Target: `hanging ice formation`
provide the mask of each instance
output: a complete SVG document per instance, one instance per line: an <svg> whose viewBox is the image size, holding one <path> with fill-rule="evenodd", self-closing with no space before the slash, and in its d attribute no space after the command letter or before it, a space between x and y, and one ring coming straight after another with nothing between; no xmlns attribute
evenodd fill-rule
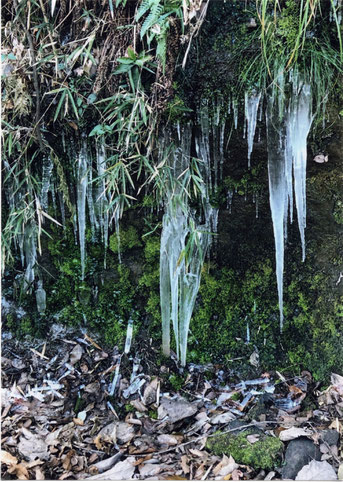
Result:
<svg viewBox="0 0 343 482"><path fill-rule="evenodd" d="M249 94L247 91L245 94L245 121L247 134L248 150L248 166L250 169L251 161L250 163L251 157L251 152L252 154L254 140L257 121L258 108L259 106L261 96L261 92L256 92L258 91L254 90Z"/></svg>
<svg viewBox="0 0 343 482"><path fill-rule="evenodd" d="M29 224L25 226L24 239L24 246L25 260L26 268L24 276L24 291L26 292L30 290L33 284L35 276L35 272L34 270L36 263L37 256L36 241L36 234L33 225Z"/></svg>
<svg viewBox="0 0 343 482"><path fill-rule="evenodd" d="M86 216L86 201L88 180L87 171L87 142L85 138L83 138L79 155L77 167L77 209L78 225L81 261L81 274L82 280L84 280L85 270L85 262L86 258L85 245Z"/></svg>
<svg viewBox="0 0 343 482"><path fill-rule="evenodd" d="M283 283L284 261L284 245L287 234L288 211L292 222L293 192L294 188L299 230L302 247L302 259L305 259L306 195L306 187L307 137L311 126L312 118L311 110L312 100L310 86L304 82L297 73L290 73L290 80L292 87L292 92L287 106L283 91L284 79L282 74L279 78L279 88L272 92L268 98L267 115L268 172L269 180L270 203L275 241L276 259L276 274L278 290L280 321L280 329L283 329Z"/></svg>
<svg viewBox="0 0 343 482"><path fill-rule="evenodd" d="M160 259L160 295L162 322L163 344L163 351L168 356L170 351L170 324L172 324L176 343L177 356L183 366L186 362L186 357L188 334L190 321L200 284L201 270L206 252L209 244L211 227L213 223L214 212L206 198L208 188L204 187L202 193L205 224L201 226L197 224L189 208L186 196L178 178L189 166L191 139L191 125L182 127L179 142L175 141L176 145L168 159L169 165L173 171L173 181L166 187L165 212L163 219L163 227L161 236ZM185 256L187 243L192 237L191 252L189 256ZM203 153L207 152L205 145L198 145L198 149L204 149ZM208 164L204 162L204 171L208 172Z"/></svg>
<svg viewBox="0 0 343 482"><path fill-rule="evenodd" d="M53 169L53 162L52 157L48 156L43 159L42 182L40 201L41 205L43 211L47 211L48 205L48 194L50 189L50 185L51 177Z"/></svg>
<svg viewBox="0 0 343 482"><path fill-rule="evenodd" d="M39 280L37 285L36 296L37 309L38 313L43 314L45 313L46 307L46 293L43 287L43 281Z"/></svg>
<svg viewBox="0 0 343 482"><path fill-rule="evenodd" d="M98 191L96 202L97 209L102 238L104 245L105 252L104 261L104 266L106 269L106 257L108 242L108 235L109 215L107 203L106 184L105 185L104 175L107 167L106 158L106 153L104 145L102 143L96 145L97 165L97 173L99 178Z"/></svg>

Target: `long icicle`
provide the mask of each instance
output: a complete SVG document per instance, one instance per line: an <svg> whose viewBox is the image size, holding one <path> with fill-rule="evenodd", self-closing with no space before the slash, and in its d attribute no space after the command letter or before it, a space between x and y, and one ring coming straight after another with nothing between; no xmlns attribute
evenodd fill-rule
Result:
<svg viewBox="0 0 343 482"><path fill-rule="evenodd" d="M81 277L84 281L85 271L85 263L86 259L85 244L86 216L86 200L88 179L87 178L87 141L83 138L79 155L77 171L77 179L78 183L77 188L77 209L78 219L79 237L81 260Z"/></svg>

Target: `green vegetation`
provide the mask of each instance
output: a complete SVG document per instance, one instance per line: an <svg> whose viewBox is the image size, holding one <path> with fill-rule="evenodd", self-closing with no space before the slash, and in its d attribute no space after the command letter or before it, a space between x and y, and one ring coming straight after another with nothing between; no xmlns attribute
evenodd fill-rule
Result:
<svg viewBox="0 0 343 482"><path fill-rule="evenodd" d="M262 435L259 433L256 435L260 437L258 441L252 443L247 440L248 435L256 434L258 430L252 428L236 434L222 434L218 431L215 436L207 439L206 447L215 454L219 456L225 455L232 456L237 463L242 464L249 465L257 469L272 469L278 466L281 462L283 443L277 438L270 436Z"/></svg>

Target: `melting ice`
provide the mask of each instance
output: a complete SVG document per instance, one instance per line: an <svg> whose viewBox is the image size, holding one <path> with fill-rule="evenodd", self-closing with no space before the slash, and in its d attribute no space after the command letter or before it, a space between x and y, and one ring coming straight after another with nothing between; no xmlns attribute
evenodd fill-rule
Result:
<svg viewBox="0 0 343 482"><path fill-rule="evenodd" d="M306 195L306 173L307 151L307 137L311 126L312 118L311 110L312 100L310 86L301 80L298 74L291 74L290 79L292 83L292 94L287 107L284 97L283 89L278 89L276 98L274 93L269 96L267 110L268 169L270 201L276 252L276 274L278 290L280 321L281 331L283 326L283 283L284 261L284 247L287 230L288 211L292 221L293 213L293 188L295 195L295 199L302 249L302 259L305 259ZM283 77L280 82L283 86Z"/></svg>

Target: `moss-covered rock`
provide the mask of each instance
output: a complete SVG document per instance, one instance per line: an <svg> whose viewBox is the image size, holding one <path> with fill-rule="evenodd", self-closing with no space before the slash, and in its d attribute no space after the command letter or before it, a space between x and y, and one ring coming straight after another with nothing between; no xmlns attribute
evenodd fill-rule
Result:
<svg viewBox="0 0 343 482"><path fill-rule="evenodd" d="M207 448L215 454L219 456L223 454L232 456L237 463L248 465L256 469L271 469L279 465L281 461L281 456L283 448L283 443L277 438L263 434L259 434L260 436L259 440L253 443L249 442L247 438L248 435L256 434L257 430L254 428L237 433L223 433L219 432L207 440Z"/></svg>

